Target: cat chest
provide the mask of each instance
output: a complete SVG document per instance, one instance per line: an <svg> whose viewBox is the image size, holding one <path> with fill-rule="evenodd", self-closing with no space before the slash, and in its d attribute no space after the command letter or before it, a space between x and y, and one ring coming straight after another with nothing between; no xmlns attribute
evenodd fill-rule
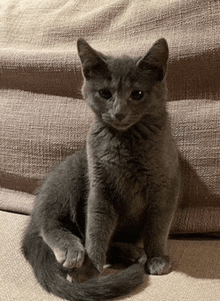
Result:
<svg viewBox="0 0 220 301"><path fill-rule="evenodd" d="M98 180L105 186L109 196L115 204L120 210L122 215L136 219L140 216L147 205L149 184L152 172L152 163L146 155L146 150L141 148L141 146L129 148L123 144L119 144L118 148L109 144L103 145L103 141L99 151L99 152L95 154L95 160L92 170L96 172L92 174L98 176Z"/></svg>
<svg viewBox="0 0 220 301"><path fill-rule="evenodd" d="M147 193L141 191L137 191L137 187L135 187L135 193L134 191L134 187L130 187L127 191L123 191L118 197L116 206L118 215L117 225L114 236L116 240L120 240L129 242L135 241L139 239L140 234L146 222L146 215L148 204Z"/></svg>
<svg viewBox="0 0 220 301"><path fill-rule="evenodd" d="M122 169L118 171L115 175L113 180L115 185L114 186L116 190L116 195L118 196L116 201L118 205L121 209L121 214L126 216L127 218L138 219L145 209L147 205L149 184L148 178L145 171L139 171L133 167L131 171L130 167L129 170Z"/></svg>

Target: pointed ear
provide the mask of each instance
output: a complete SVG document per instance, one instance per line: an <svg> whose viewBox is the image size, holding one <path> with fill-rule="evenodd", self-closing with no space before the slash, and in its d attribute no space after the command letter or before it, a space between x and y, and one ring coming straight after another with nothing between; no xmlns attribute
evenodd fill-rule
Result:
<svg viewBox="0 0 220 301"><path fill-rule="evenodd" d="M165 39L164 40L163 38L156 41L145 56L140 59L137 64L138 69L142 72L151 73L156 80L161 81L162 81L166 73L167 63L168 58L169 54L168 45Z"/></svg>
<svg viewBox="0 0 220 301"><path fill-rule="evenodd" d="M82 65L82 70L85 77L88 80L95 77L100 77L109 78L110 74L106 63L103 55L95 50L82 38L81 38L77 40L77 44L78 54L80 58Z"/></svg>

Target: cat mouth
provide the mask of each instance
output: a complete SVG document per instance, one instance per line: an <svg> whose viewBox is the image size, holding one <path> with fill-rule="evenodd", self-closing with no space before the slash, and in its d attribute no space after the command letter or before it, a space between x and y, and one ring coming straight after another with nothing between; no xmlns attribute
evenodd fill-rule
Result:
<svg viewBox="0 0 220 301"><path fill-rule="evenodd" d="M131 127L135 122L129 122L129 120L126 120L126 117L124 120L120 121L114 118L109 118L107 117L106 119L106 116L102 116L103 121L109 125L110 126L116 129L117 130L121 131L125 131Z"/></svg>
<svg viewBox="0 0 220 301"><path fill-rule="evenodd" d="M120 131L125 131L130 128L133 124L129 123L125 123L114 121L112 121L108 123L110 124L110 125L116 129Z"/></svg>

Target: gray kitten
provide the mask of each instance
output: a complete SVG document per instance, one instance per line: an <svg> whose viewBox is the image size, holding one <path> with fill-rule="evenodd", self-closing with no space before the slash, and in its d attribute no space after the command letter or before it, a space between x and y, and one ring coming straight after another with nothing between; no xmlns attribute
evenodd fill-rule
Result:
<svg viewBox="0 0 220 301"><path fill-rule="evenodd" d="M24 236L22 248L25 257L29 261L40 284L49 292L69 300L96 300L111 299L129 293L143 282L144 271L151 274L166 274L170 268L170 262L166 252L166 244L169 230L178 199L180 187L180 179L178 154L171 133L166 108L166 98L165 78L168 55L168 47L165 39L158 40L143 58L117 57L106 56L96 51L83 39L78 39L78 51L82 64L84 83L82 90L83 96L96 115L88 134L86 150L77 152L59 164L49 175L38 192L30 223ZM98 277L106 263L115 264L124 264L129 266L117 274ZM69 273L73 278L72 283L66 280Z"/></svg>

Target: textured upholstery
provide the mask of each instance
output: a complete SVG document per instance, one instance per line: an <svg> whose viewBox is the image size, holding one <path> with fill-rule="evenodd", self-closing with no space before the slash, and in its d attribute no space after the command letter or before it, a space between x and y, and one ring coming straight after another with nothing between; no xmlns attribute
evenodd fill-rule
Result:
<svg viewBox="0 0 220 301"><path fill-rule="evenodd" d="M146 300L155 301L161 300L166 301L183 301L187 300L194 301L216 301L219 299L220 277L219 263L220 259L220 253L216 251L220 248L220 240L169 240L168 246L168 250L172 260L173 270L170 274L162 276L146 276L143 287L128 297L121 300L130 301L142 301ZM5 247L0 249L0 268L1 281L0 300L5 301L10 301L14 300L19 301L57 301L61 299L47 293L38 285L30 267L25 261L20 249L20 242L24 229L28 221L28 217L23 215L5 212L0 212L1 227L0 227L1 245Z"/></svg>
<svg viewBox="0 0 220 301"><path fill-rule="evenodd" d="M86 134L93 117L93 113L82 99L75 99L51 95L45 95L16 90L5 90L0 90L0 114L3 122L0 131L1 144L0 149L0 157L1 161L0 178L2 187L33 193L49 170L63 158L77 150L85 147ZM215 100L196 99L198 100L184 100L168 102L167 106L170 116L174 137L180 150L182 171L184 176L183 196L173 223L172 232L176 233L215 232L220 231L220 187L219 183L220 173L220 102ZM7 202L8 206L13 207L16 212L21 205L17 199L13 204ZM30 212L31 205L26 209Z"/></svg>
<svg viewBox="0 0 220 301"><path fill-rule="evenodd" d="M63 158L77 150L85 147L86 133L92 121L93 114L82 99L80 90L82 82L79 59L76 50L76 39L83 36L95 48L108 54L140 56L144 55L155 40L161 37L167 38L170 51L170 58L167 77L168 97L167 109L170 115L173 134L179 149L184 180L182 200L175 215L171 230L172 234L189 233L220 233L220 86L220 0L214 0L91 0L0 0L0 196L0 215L1 236L0 271L3 288L0 292L0 299L5 301L58 300L58 298L49 295L38 286L29 266L20 254L20 240L28 219L24 214L30 214L34 198L33 193L48 171ZM143 290L124 300L205 301L215 301L219 299L220 282L219 267L219 240L170 240L168 250L173 262L174 270L171 274L161 277L147 277Z"/></svg>

